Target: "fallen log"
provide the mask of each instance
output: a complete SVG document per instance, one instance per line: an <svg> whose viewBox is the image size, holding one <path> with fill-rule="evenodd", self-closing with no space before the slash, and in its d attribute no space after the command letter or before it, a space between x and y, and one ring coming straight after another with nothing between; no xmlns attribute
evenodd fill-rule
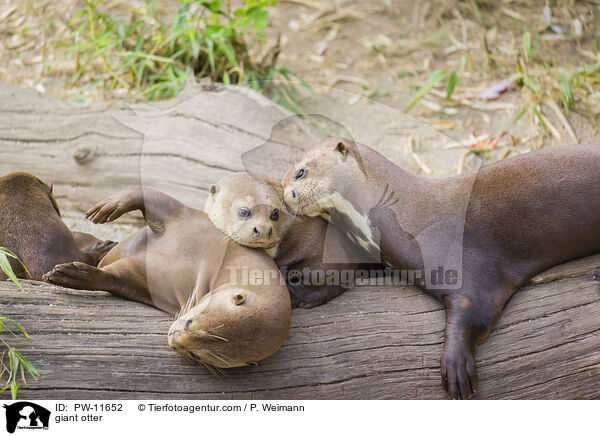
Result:
<svg viewBox="0 0 600 436"><path fill-rule="evenodd" d="M22 324L32 336L9 339L38 369L41 377L22 386L18 396L23 399L251 399L294 399L447 398L440 384L440 361L445 315L439 303L414 287L359 286L323 306L310 310L294 309L292 329L282 349L257 367L227 370L217 376L168 349L166 335L172 317L155 309L98 292L69 290L42 283L24 282L22 291L9 282L0 283L0 313ZM94 226L85 222L82 213L96 201L128 185L143 184L166 192L194 207L202 207L209 185L233 170L256 169L275 176L292 161L299 144L315 142L318 131L260 95L243 88L193 84L177 99L154 106L138 105L119 109L100 106L79 106L0 83L0 174L18 170L31 172L53 183L65 220L72 229L90 231L104 238L120 239L141 223L135 216L110 225ZM600 255L556 267L538 276L512 298L493 333L477 351L480 385L479 398L600 398L600 287L595 273L600 267Z"/></svg>

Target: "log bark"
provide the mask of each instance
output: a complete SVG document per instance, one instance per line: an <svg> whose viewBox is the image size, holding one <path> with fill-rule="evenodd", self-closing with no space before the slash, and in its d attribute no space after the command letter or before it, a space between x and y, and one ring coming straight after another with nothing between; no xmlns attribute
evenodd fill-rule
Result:
<svg viewBox="0 0 600 436"><path fill-rule="evenodd" d="M24 325L31 337L7 338L39 369L40 378L20 388L21 399L361 399L384 398L407 399L446 399L440 380L440 363L445 315L440 303L413 287L359 286L319 308L294 311L291 331L282 349L257 367L227 370L217 377L169 349L166 336L172 317L155 309L101 292L75 291L34 282L24 282L22 291L7 281L0 284L0 313ZM318 131L260 95L243 88L193 84L175 101L163 102L157 106L135 105L129 108L79 106L0 83L0 174L18 170L31 172L53 183L66 222L74 229L90 231L104 238L120 239L141 223L135 216L105 227L85 223L82 213L96 201L124 187L141 183L165 191L193 207L202 207L208 187L226 173L250 168L275 175L293 161L296 150L315 141ZM513 398L600 398L600 287L595 273L600 267L600 255L556 267L538 276L514 296L488 340L479 347L477 355L480 383L479 398Z"/></svg>

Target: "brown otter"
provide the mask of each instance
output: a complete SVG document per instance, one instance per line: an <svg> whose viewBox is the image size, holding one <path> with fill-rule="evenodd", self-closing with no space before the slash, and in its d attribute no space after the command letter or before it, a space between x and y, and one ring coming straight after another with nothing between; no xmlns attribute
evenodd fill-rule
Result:
<svg viewBox="0 0 600 436"><path fill-rule="evenodd" d="M141 210L148 225L113 248L96 267L77 262L58 265L43 277L47 281L71 288L108 291L117 296L149 304L172 314L179 312L169 332L169 344L178 352L200 363L217 367L233 367L252 364L273 354L280 348L290 327L291 312L289 295L274 262L264 253L243 247L223 235L211 222L204 212L193 209L162 193L133 186L100 202L87 212L89 219L96 223L112 222L128 211Z"/></svg>
<svg viewBox="0 0 600 436"><path fill-rule="evenodd" d="M77 232L70 232L60 217L60 210L52 192L52 187L31 174L17 172L0 177L0 245L7 248L17 255L31 275L29 275L21 263L14 259L10 259L11 266L17 277L28 279L41 280L43 274L51 270L56 264L74 261L97 265L100 260L116 243L109 241L102 241L88 234ZM6 279L5 274L0 271L0 279Z"/></svg>
<svg viewBox="0 0 600 436"><path fill-rule="evenodd" d="M284 198L291 210L311 216L336 216L338 223L371 250L380 250L383 261L395 267L414 269L421 277L420 286L444 304L446 315L445 338L441 361L442 383L452 398L470 399L476 392L478 383L475 362L475 347L486 338L500 316L505 305L516 289L537 273L562 262L600 252L600 146L587 145L547 148L485 166L478 171L439 180L411 174L401 169L370 148L346 139L334 138L325 141L306 153L284 178ZM388 212L378 212L378 201L385 196L391 197L385 206ZM417 244L407 243L406 233L414 236ZM381 233L380 244L373 237L376 230Z"/></svg>
<svg viewBox="0 0 600 436"><path fill-rule="evenodd" d="M328 227L328 223L320 217L295 216L288 213L283 201L283 189L280 182L261 175L242 172L228 175L210 187L209 194L204 209L217 228L240 244L251 248L261 248L274 259L286 279L293 307L309 308L325 303L352 286L359 263L369 261L368 255L352 243L333 226ZM359 265L366 269L380 265L374 264Z"/></svg>

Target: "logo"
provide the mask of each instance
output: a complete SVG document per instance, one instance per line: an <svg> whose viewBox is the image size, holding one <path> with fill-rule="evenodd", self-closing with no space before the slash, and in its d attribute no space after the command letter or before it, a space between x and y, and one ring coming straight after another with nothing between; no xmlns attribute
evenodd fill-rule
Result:
<svg viewBox="0 0 600 436"><path fill-rule="evenodd" d="M6 417L6 428L9 433L14 433L17 428L22 429L48 429L49 421L51 412L43 407L31 402L21 401L8 405L4 405Z"/></svg>

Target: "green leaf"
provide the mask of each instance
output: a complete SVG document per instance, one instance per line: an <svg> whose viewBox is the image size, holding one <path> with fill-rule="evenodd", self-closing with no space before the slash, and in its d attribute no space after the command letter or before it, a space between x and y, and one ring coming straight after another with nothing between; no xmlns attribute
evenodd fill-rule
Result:
<svg viewBox="0 0 600 436"><path fill-rule="evenodd" d="M408 112L421 98L439 82L448 74L448 69L445 68L436 70L431 74L427 80L418 90L414 96L405 109L405 112Z"/></svg>
<svg viewBox="0 0 600 436"><path fill-rule="evenodd" d="M507 79L511 82L518 83L518 82L523 80L523 73L519 72L513 74Z"/></svg>
<svg viewBox="0 0 600 436"><path fill-rule="evenodd" d="M13 401L17 399L18 390L18 386L15 380L11 384L11 396Z"/></svg>
<svg viewBox="0 0 600 436"><path fill-rule="evenodd" d="M12 268L9 262L6 251L0 250L0 267L2 270L11 281L21 289L22 289L21 285Z"/></svg>
<svg viewBox="0 0 600 436"><path fill-rule="evenodd" d="M29 372L31 376L35 379L37 378L39 374L37 370L18 350L14 349L13 350L13 351L16 357L24 368Z"/></svg>
<svg viewBox="0 0 600 436"><path fill-rule="evenodd" d="M446 95L446 99L449 100L456 86L459 82L459 78L456 72L457 71L452 70L448 78L447 90Z"/></svg>
<svg viewBox="0 0 600 436"><path fill-rule="evenodd" d="M6 322L10 322L11 323L28 338L29 338L29 336L25 329L20 324L15 321L7 318L3 320Z"/></svg>

